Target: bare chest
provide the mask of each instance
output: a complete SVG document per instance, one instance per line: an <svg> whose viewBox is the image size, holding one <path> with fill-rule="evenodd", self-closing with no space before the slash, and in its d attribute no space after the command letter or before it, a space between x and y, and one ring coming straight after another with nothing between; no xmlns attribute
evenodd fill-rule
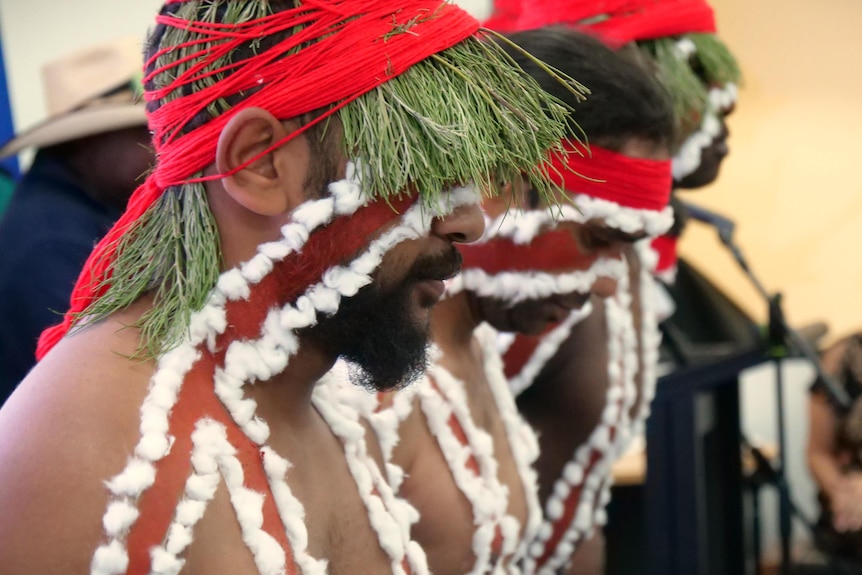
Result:
<svg viewBox="0 0 862 575"><path fill-rule="evenodd" d="M262 527L272 526L273 533L279 530L287 535L287 543L244 530L237 507L244 504L221 482L214 497L196 528L183 573L206 575L212 573L244 575L271 573L267 560L266 546L277 544L284 547L287 563L286 573L327 573L331 575L348 575L356 573L391 573L391 558L381 548L377 531L372 527L368 512L342 454L322 450L314 463L297 459L287 475L285 483L299 504L293 513L283 511L279 517L262 516ZM325 474L316 473L314 468L326 467ZM276 497L271 491L265 497Z"/></svg>
<svg viewBox="0 0 862 575"><path fill-rule="evenodd" d="M279 573L313 575L324 574L391 573L396 565L407 564L406 550L409 526L399 524L393 511L398 504L381 475L378 459L369 454L364 427L358 420L336 419L315 417L300 429L278 423L274 417L270 419L270 434L266 445L234 451L213 469L218 482L203 515L197 523L186 555L183 573L270 574ZM336 409L330 404L321 411ZM381 529L381 524L390 527L388 532ZM386 535L388 545L382 545Z"/></svg>
<svg viewBox="0 0 862 575"><path fill-rule="evenodd" d="M404 493L419 508L421 519L416 531L418 539L428 552L430 567L437 573L485 572L510 561L519 547L530 519L530 506L528 500L529 479L524 472L524 462L517 461L519 452L511 442L517 441L519 428L505 412L488 378L483 364L463 368L439 364L431 371L430 380L419 395L419 403L425 419L427 436L406 487L411 493ZM443 542L448 535L450 543L447 548Z"/></svg>

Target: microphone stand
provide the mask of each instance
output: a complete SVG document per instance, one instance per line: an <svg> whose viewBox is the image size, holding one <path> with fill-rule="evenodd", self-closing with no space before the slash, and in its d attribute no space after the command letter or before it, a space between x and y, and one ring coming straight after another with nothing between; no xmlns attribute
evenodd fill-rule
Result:
<svg viewBox="0 0 862 575"><path fill-rule="evenodd" d="M768 306L767 350L774 363L776 374L775 378L777 413L778 445L778 461L773 465L756 450L751 449L759 466L768 465L768 475L773 478L779 495L779 519L781 550L781 575L790 575L791 560L792 512L796 509L792 502L786 476L786 435L785 431L782 359L789 356L791 350L808 359L814 367L824 389L838 409L850 410L851 400L845 391L823 368L818 355L798 332L787 324L781 304L781 294L770 295L751 269L739 246L733 240L733 225L716 225L720 241L727 247L740 267ZM804 523L810 523L803 518Z"/></svg>
<svg viewBox="0 0 862 575"><path fill-rule="evenodd" d="M798 332L787 324L781 305L781 294L770 295L751 269L740 248L733 240L733 228L719 227L718 232L719 238L732 254L735 260L767 304L769 313L768 332L768 344L780 347L774 352L780 352L780 357L787 356L787 347L794 348L796 352L810 361L826 393L836 407L844 413L849 412L852 405L852 400L840 384L824 370L818 354ZM772 352L770 356L775 357Z"/></svg>

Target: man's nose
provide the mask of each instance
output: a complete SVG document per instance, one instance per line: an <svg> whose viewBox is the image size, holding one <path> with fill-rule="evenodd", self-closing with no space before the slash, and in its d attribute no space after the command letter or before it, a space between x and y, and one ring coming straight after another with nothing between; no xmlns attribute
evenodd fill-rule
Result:
<svg viewBox="0 0 862 575"><path fill-rule="evenodd" d="M435 218L432 223L431 232L439 237L452 243L470 243L479 239L484 231L485 223L481 208L476 204L458 206L450 215Z"/></svg>
<svg viewBox="0 0 862 575"><path fill-rule="evenodd" d="M618 280L608 277L598 277L591 287L591 293L596 296L605 299L611 297L616 294L618 286Z"/></svg>

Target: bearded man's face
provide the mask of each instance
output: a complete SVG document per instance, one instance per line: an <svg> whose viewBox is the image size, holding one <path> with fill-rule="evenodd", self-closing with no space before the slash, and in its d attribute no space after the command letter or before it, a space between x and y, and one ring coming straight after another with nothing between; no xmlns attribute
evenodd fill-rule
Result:
<svg viewBox="0 0 862 575"><path fill-rule="evenodd" d="M443 289L443 281L455 275L460 268L461 254L450 245L442 250L430 253L417 251L418 246L406 241L387 254L373 283L360 290L354 297L342 299L339 309L333 316L321 319L320 323L307 334L336 354L349 361L351 365L351 382L376 391L390 390L405 386L421 377L427 366L427 351L430 334L430 308L438 301Z"/></svg>

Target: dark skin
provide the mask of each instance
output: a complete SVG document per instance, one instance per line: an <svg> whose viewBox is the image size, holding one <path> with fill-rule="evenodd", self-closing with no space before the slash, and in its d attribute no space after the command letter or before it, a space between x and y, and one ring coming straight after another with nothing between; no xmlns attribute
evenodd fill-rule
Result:
<svg viewBox="0 0 862 575"><path fill-rule="evenodd" d="M141 344L139 330L131 327L154 303L147 295L126 308L63 339L23 381L0 412L0 573L14 575L88 573L95 548L104 540L103 516L109 496L103 481L122 471L139 438L140 407L156 367L155 360L130 359ZM386 573L392 570L347 466L343 446L310 401L318 379L332 367L338 355L306 336L286 369L247 391L270 426L270 446L294 464L286 481L304 507L310 554L328 559L331 574ZM309 170L315 159L304 136L258 156L291 132L283 122L262 109L245 108L232 117L220 134L215 160L206 173L234 173L206 184L209 204L219 230L225 269L249 259L263 241L276 241L294 209L319 192L306 186ZM187 549L181 575L208 574L241 575L258 572L222 480L195 529L195 537ZM383 290L402 283L416 259L446 252L454 242L477 239L484 223L476 206L465 206L448 216L432 219L430 234L403 242L386 253L372 281ZM430 313L417 289L408 310L417 324L427 326ZM368 452L382 466L380 452L371 441Z"/></svg>
<svg viewBox="0 0 862 575"><path fill-rule="evenodd" d="M577 448L584 443L599 422L606 403L606 395L609 384L607 367L608 361L606 316L603 298L593 297L594 312L574 326L571 333L552 359L546 364L531 386L517 398L518 409L538 433L541 455L536 465L539 478L539 495L543 505L547 502L554 484ZM579 543L567 574L602 573L604 566L604 539L600 529L592 538ZM624 253L630 269L635 327L640 340L639 262L632 246L628 246ZM641 399L637 398L632 409L632 414L640 408ZM639 373L636 377L639 391L642 383ZM638 340L638 354L641 345Z"/></svg>
<svg viewBox="0 0 862 575"><path fill-rule="evenodd" d="M527 514L524 487L516 466L505 428L487 379L483 350L474 336L474 330L485 321L497 330L539 334L552 322L560 321L590 300L590 293L560 294L537 300L527 300L512 306L498 299L484 298L471 291L464 291L444 300L434 308L432 327L434 341L442 353L439 363L452 375L463 382L467 405L473 422L491 436L498 478L509 490L508 513L524 524ZM471 570L476 560L472 548L472 537L475 530L471 506L458 487L418 404L414 404L413 411L401 425L393 459L407 474L400 493L420 511L420 520L413 528L414 537L425 549L432 572L438 574L462 574ZM588 267L596 257L619 258L626 243L642 238L641 234L629 234L607 227L603 221L593 220L583 224L567 222L558 224L557 229L564 227L574 235L583 261L573 262L573 269L555 270L562 273ZM606 297L616 292L616 280L601 277L592 287L593 297ZM508 206L505 197L486 199L483 206L489 217L498 217ZM536 205L520 206L526 209L545 209Z"/></svg>
<svg viewBox="0 0 862 575"><path fill-rule="evenodd" d="M594 312L587 318L575 325L570 335L532 383L517 399L519 411L538 432L541 452L536 465L539 476L539 496L544 507L555 481L575 451L588 437L600 420L609 383L608 376L607 334L603 299L616 293L616 281L612 285L592 287ZM636 332L640 338L640 262L632 244L646 236L642 233L630 234L610 228L597 221L587 222L585 236L579 240L585 249L605 249L612 245L625 257L629 267L629 281L633 303L632 311ZM600 530L590 539L579 542L567 573L580 575L601 574L604 568L604 542ZM628 156L661 160L669 159L669 152L664 146L642 139L632 139L618 151ZM640 407L639 398L632 407L632 414ZM636 380L639 390L643 383L638 374Z"/></svg>
<svg viewBox="0 0 862 575"><path fill-rule="evenodd" d="M472 508L459 488L419 406L414 404L414 409L399 429L399 440L393 459L407 474L400 493L420 511L420 521L411 529L415 540L421 544L427 555L431 572L440 575L455 575L469 572L476 560L471 546L475 528ZM509 491L507 513L519 520L522 529L527 516L527 504L523 485L510 447L507 433L486 377L483 351L472 333L482 320L471 307L468 291L443 300L433 309L432 324L433 337L443 356L437 361L454 377L465 383L466 403L475 424L490 435L495 459L498 463L497 478Z"/></svg>
<svg viewBox="0 0 862 575"><path fill-rule="evenodd" d="M517 398L518 408L539 434L542 455L538 462L540 484L539 495L544 502L549 497L553 484L560 475L565 464L570 460L575 448L584 442L597 424L605 406L605 396L609 385L607 370L608 361L606 316L603 299L593 296L594 312L573 327L571 333L555 355L544 367L533 384ZM630 281L636 287L639 267L633 246L624 251L630 266ZM637 330L640 324L639 292L633 288L633 309ZM572 365L578 365L577 378L586 385L572 385ZM632 413L640 406L636 401Z"/></svg>
<svg viewBox="0 0 862 575"><path fill-rule="evenodd" d="M512 305L497 299L479 297L471 293L472 307L476 315L502 332L512 332L530 335L539 335L550 324L563 321L573 309L581 309L591 297L589 293L574 292L567 294L561 294L538 300L528 300ZM570 230L577 240L578 248L583 256L591 257L600 255L610 258L618 257L621 246L631 244L645 237L643 233L628 233L606 226L601 220L591 220L583 224L570 225ZM616 292L616 282L608 278L599 278L592 288L592 293L598 298L609 297ZM567 270L558 270L562 273Z"/></svg>
<svg viewBox="0 0 862 575"><path fill-rule="evenodd" d="M150 134L146 126L136 126L91 136L56 146L54 149L88 195L98 203L109 206L119 211L124 210L129 198L151 167L153 160L153 153Z"/></svg>

